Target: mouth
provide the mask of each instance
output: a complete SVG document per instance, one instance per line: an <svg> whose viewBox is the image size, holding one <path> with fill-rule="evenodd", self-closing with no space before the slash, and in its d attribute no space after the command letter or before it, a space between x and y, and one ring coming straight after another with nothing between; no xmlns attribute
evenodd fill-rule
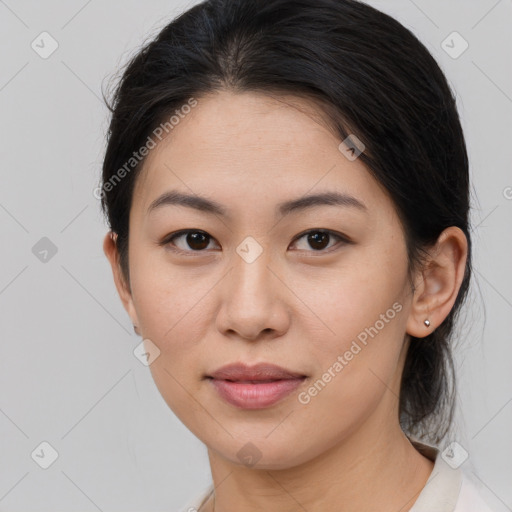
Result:
<svg viewBox="0 0 512 512"><path fill-rule="evenodd" d="M242 364L227 365L205 377L211 384L217 395L226 402L240 409L260 409L272 406L286 397L304 383L308 376L271 364L261 363L254 366Z"/></svg>
<svg viewBox="0 0 512 512"><path fill-rule="evenodd" d="M293 379L305 377L306 375L269 363L259 363L255 365L248 365L244 363L235 363L226 365L206 376L215 379L239 382L248 382L253 383Z"/></svg>
<svg viewBox="0 0 512 512"><path fill-rule="evenodd" d="M220 380L224 380L228 382L235 382L243 384L263 384L273 382L277 382L281 380L290 380L288 379L278 379L258 380L242 380L222 379L217 379Z"/></svg>
<svg viewBox="0 0 512 512"><path fill-rule="evenodd" d="M306 377L296 378L266 381L235 381L210 378L210 381L218 396L228 403L240 409L261 409L269 407L282 400L293 392L302 384Z"/></svg>

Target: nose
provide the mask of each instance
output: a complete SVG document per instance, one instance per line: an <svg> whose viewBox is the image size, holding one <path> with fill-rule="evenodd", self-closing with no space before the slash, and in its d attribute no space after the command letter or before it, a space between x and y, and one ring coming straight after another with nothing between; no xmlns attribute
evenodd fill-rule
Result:
<svg viewBox="0 0 512 512"><path fill-rule="evenodd" d="M278 276L278 272L271 268L270 261L267 255L271 251L265 251L254 261L250 263L236 255L230 271L226 277L220 293L221 302L216 321L217 329L225 336L253 341L261 339L271 339L281 336L288 330L290 321L290 312L286 302L287 290L284 280Z"/></svg>

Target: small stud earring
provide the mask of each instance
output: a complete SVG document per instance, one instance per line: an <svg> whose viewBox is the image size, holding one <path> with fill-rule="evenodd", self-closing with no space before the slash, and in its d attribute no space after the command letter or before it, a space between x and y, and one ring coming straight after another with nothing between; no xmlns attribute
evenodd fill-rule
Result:
<svg viewBox="0 0 512 512"><path fill-rule="evenodd" d="M427 319L425 320L424 321L424 325L427 327L431 326L430 325L430 321Z"/></svg>

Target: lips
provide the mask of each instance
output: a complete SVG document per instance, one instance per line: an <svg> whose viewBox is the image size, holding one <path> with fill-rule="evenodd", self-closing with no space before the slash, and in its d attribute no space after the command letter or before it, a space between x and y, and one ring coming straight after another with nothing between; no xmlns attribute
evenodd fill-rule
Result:
<svg viewBox="0 0 512 512"><path fill-rule="evenodd" d="M237 363L224 366L207 376L215 379L254 383L270 382L278 380L283 380L301 378L306 376L270 363L261 363L251 366L241 363Z"/></svg>
<svg viewBox="0 0 512 512"><path fill-rule="evenodd" d="M271 406L281 400L299 387L307 377L302 374L268 363L262 363L252 366L239 363L225 366L207 376L210 380L214 389L221 398L233 406L243 409L260 409Z"/></svg>

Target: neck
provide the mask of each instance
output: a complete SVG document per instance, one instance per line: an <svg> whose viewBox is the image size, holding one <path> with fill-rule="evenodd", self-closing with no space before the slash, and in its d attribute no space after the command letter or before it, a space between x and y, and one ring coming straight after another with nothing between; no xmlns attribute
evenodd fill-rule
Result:
<svg viewBox="0 0 512 512"><path fill-rule="evenodd" d="M235 510L249 512L264 510L271 512L296 512L299 508L311 512L359 512L363 510L378 510L382 512L408 512L419 495L432 471L433 463L417 451L399 427L387 433L376 424L374 428L364 426L319 456L298 466L277 470L255 469L234 464L209 450L209 455L215 493L203 509L212 512L215 500L215 512L231 512Z"/></svg>

